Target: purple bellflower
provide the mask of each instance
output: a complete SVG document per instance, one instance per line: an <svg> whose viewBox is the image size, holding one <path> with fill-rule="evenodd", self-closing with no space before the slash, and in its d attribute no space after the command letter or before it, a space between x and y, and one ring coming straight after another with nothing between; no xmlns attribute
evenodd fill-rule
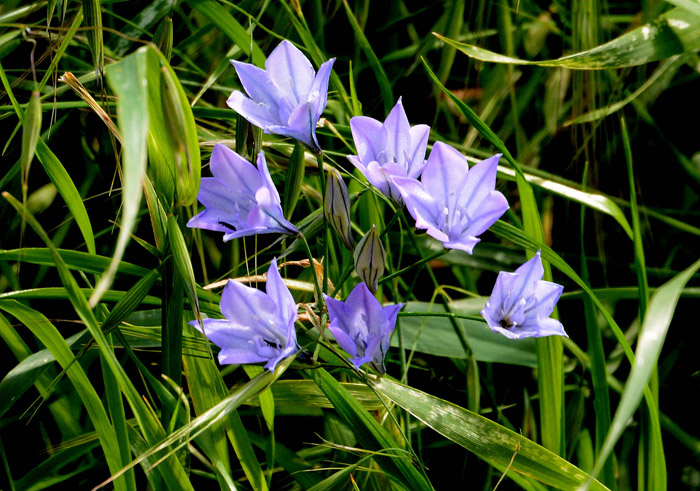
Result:
<svg viewBox="0 0 700 491"><path fill-rule="evenodd" d="M563 286L552 282L542 280L544 271L539 250L534 257L519 267L514 273L500 272L498 276L491 296L481 313L492 330L512 339L519 339L527 337L541 337L553 335L567 336L560 321L549 317L563 290Z"/></svg>
<svg viewBox="0 0 700 491"><path fill-rule="evenodd" d="M282 135L296 139L316 153L321 152L316 135L316 126L327 102L328 82L335 58L323 63L317 74L309 60L291 42L284 40L274 49L265 62L266 71L248 63L231 60L234 66L247 95L239 91L233 91L227 102L229 106L251 123L263 129L264 133Z"/></svg>
<svg viewBox="0 0 700 491"><path fill-rule="evenodd" d="M384 359L390 343L390 339L395 327L398 313L404 304L391 305L384 307L370 292L365 283L359 283L353 290L344 302L332 298L324 294L324 299L328 309L330 321L329 329L342 349L352 356L350 360L356 369L368 362L382 375L386 372L384 364Z"/></svg>
<svg viewBox="0 0 700 491"><path fill-rule="evenodd" d="M188 227L224 232L224 242L239 237L268 233L282 233L292 235L298 234L298 229L284 218L279 195L271 179L263 151L257 156L257 168L245 159L221 143L213 148L210 165L214 177L201 179L198 200L207 208L187 221Z"/></svg>
<svg viewBox="0 0 700 491"><path fill-rule="evenodd" d="M454 148L442 142L437 142L434 146L423 171L420 182L414 179L394 177L393 182L403 198L409 212L416 221L416 228L427 230L427 234L442 242L445 248L459 249L471 254L474 247L480 240L477 236L489 228L509 207L503 194L495 190L495 186L499 154L478 163L470 170L464 156Z"/></svg>
<svg viewBox="0 0 700 491"><path fill-rule="evenodd" d="M400 98L383 123L369 117L360 116L354 117L349 121L358 156L348 156L349 161L383 194L398 204L402 203L402 197L391 180L392 176L415 179L419 177L425 165L425 157L430 127L423 124L410 127L401 99Z"/></svg>
<svg viewBox="0 0 700 491"><path fill-rule="evenodd" d="M226 319L203 319L203 326L196 321L189 322L220 348L219 357L220 364L241 364L266 362L265 368L272 371L281 360L299 351L294 324L297 318L297 309L294 299L278 272L276 259L272 259L267 275L266 293L235 281L229 280L222 294L220 309Z"/></svg>

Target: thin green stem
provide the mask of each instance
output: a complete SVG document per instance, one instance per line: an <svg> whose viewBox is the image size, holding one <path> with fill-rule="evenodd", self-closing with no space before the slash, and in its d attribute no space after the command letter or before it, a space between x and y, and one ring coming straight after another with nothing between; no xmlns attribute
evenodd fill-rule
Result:
<svg viewBox="0 0 700 491"><path fill-rule="evenodd" d="M429 256L422 258L418 261L402 269L391 274L386 276L379 280L379 284L382 284L416 267L424 264L445 254L449 251L443 249Z"/></svg>
<svg viewBox="0 0 700 491"><path fill-rule="evenodd" d="M313 255L306 239L302 232L299 232L297 237L301 240L310 262L310 266L312 269L312 275L314 283L314 286L317 298L317 307L321 310L323 303L323 299L321 287L318 281L318 277L315 268ZM325 267L324 269L324 276L325 274Z"/></svg>

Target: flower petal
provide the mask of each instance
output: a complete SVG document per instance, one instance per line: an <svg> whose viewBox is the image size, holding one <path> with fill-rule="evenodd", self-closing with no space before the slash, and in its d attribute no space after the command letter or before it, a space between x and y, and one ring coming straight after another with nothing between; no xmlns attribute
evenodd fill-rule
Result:
<svg viewBox="0 0 700 491"><path fill-rule="evenodd" d="M504 195L498 191L490 191L483 200L473 207L475 214L469 214L470 221L462 233L476 237L480 235L484 232L500 218L506 211L510 207Z"/></svg>
<svg viewBox="0 0 700 491"><path fill-rule="evenodd" d="M220 305L222 313L228 320L230 326L251 333L248 338L252 339L253 334L259 334L265 339L279 342L284 345L286 338L277 327L279 323L276 316L276 307L273 301L262 291L244 285L235 281L229 280L222 294Z"/></svg>
<svg viewBox="0 0 700 491"><path fill-rule="evenodd" d="M402 104L401 98L400 98L388 115L383 126L386 131L387 139L385 149L387 157L387 162L392 162L392 157L394 162L402 163L405 170L409 157L408 153L409 149L409 135L410 127L409 122Z"/></svg>
<svg viewBox="0 0 700 491"><path fill-rule="evenodd" d="M334 57L321 65L314 79L306 101L310 104L312 118L315 126L324 110L327 104L328 87L331 71L335 61Z"/></svg>
<svg viewBox="0 0 700 491"><path fill-rule="evenodd" d="M267 273L266 280L266 294L276 306L277 318L281 320L281 325L289 327L291 324L291 330L294 331L294 322L297 317L297 310L295 301L288 288L282 279L278 270L276 258L273 258ZM296 340L296 336L293 338Z"/></svg>
<svg viewBox="0 0 700 491"><path fill-rule="evenodd" d="M227 101L227 105L247 120L252 124L264 129L268 127L278 125L282 123L277 109L271 110L270 107L263 104L259 104L247 97L242 93L234 90Z"/></svg>
<svg viewBox="0 0 700 491"><path fill-rule="evenodd" d="M240 62L232 59L231 61L248 96L257 104L262 104L270 114L279 114L279 106L282 99L282 95L277 87L270 78L268 73L264 70L251 64Z"/></svg>
<svg viewBox="0 0 700 491"><path fill-rule="evenodd" d="M424 191L435 198L438 203L447 210L449 217L453 217L458 200L466 184L469 167L465 157L458 151L452 147L441 142L436 142L424 168L421 178Z"/></svg>
<svg viewBox="0 0 700 491"><path fill-rule="evenodd" d="M486 198L489 193L495 189L498 161L502 154L497 154L474 165L469 171L469 176L465 187L459 198L459 205L466 209L469 216L474 216L476 212L481 206L481 202Z"/></svg>
<svg viewBox="0 0 700 491"><path fill-rule="evenodd" d="M372 161L377 161L381 153L384 152L387 142L387 135L386 131L381 123L375 119L363 116L357 116L350 119L350 125L353 138L360 160L366 165Z"/></svg>
<svg viewBox="0 0 700 491"><path fill-rule="evenodd" d="M310 62L302 52L289 41L283 40L272 52L266 60L265 65L269 77L283 95L293 102L293 106L306 101L316 72Z"/></svg>
<svg viewBox="0 0 700 491"><path fill-rule="evenodd" d="M223 144L217 144L213 149L210 162L210 167L212 174L229 188L229 192L235 195L246 194L252 198L256 191L261 185L261 180L259 174L256 169L251 163ZM231 202L231 194L227 200ZM205 206L210 206L205 203Z"/></svg>
<svg viewBox="0 0 700 491"><path fill-rule="evenodd" d="M420 124L411 128L409 133L410 137L411 145L409 149L408 173L408 177L416 179L420 176L426 163L425 155L427 150L427 144L429 139L430 129L429 125Z"/></svg>

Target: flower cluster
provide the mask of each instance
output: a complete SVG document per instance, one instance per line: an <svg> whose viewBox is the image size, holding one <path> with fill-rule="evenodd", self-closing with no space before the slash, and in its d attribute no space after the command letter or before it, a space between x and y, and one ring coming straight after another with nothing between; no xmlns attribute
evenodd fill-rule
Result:
<svg viewBox="0 0 700 491"><path fill-rule="evenodd" d="M509 207L504 195L495 189L500 153L477 163L470 169L466 158L456 149L438 140L426 161L430 128L423 124L411 126L400 98L383 123L363 115L352 118L349 124L358 154L346 157L376 189L397 206L406 208L418 227L447 247L471 254L480 237ZM317 73L307 58L291 43L285 40L269 55L264 70L249 64L232 61L246 94L234 90L227 104L248 121L269 133L292 137L320 156L321 152L315 129L326 104L328 85L333 59L322 64ZM230 280L222 293L220 308L225 319L206 319L190 323L220 347L219 363L246 363L265 362L266 369L273 370L280 360L299 352L294 325L297 318L296 305L273 260L267 274L266 293ZM206 208L190 220L187 226L224 232L224 240L264 233L300 234L298 229L284 217L278 193L271 179L263 151L257 157L257 167L220 143L213 150L210 164L213 178L202 178L198 199ZM339 346L348 353L356 370L368 362L380 375L385 373L384 361L402 304L383 306L375 296L384 268L384 248L375 225L354 248L355 267L361 280L344 302L323 294L330 320L329 329ZM481 313L492 330L512 339L566 334L560 322L549 317L562 291L561 285L543 280L543 268L539 252L513 273L500 272L492 294ZM351 228L349 193L338 171L329 172L323 213L345 246L352 249L355 244Z"/></svg>

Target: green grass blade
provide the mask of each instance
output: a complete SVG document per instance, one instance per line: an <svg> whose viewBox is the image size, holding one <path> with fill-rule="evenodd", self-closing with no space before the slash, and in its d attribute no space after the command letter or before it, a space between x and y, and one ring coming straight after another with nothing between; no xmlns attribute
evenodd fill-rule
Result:
<svg viewBox="0 0 700 491"><path fill-rule="evenodd" d="M186 0L186 3L193 7L215 25L249 57L252 57L252 62L259 67L263 66L266 58L265 56L246 29L235 19L227 9L220 4L212 0Z"/></svg>
<svg viewBox="0 0 700 491"><path fill-rule="evenodd" d="M341 418L349 428L352 428L357 439L366 450L381 452L384 456L375 455L375 460L391 479L408 489L423 491L427 489L432 489L432 486L414 465L410 455L404 450L397 450L402 446L393 440L386 429L379 425L375 419L322 367L309 373L313 379L331 402Z"/></svg>
<svg viewBox="0 0 700 491"><path fill-rule="evenodd" d="M356 41L364 53L368 60L368 62L374 73L378 83L382 100L384 105L385 112L389 112L396 102L393 93L391 84L381 63L374 52L372 47L359 24L346 0L343 0L343 5L349 21L354 33Z"/></svg>
<svg viewBox="0 0 700 491"><path fill-rule="evenodd" d="M111 264L101 277L90 300L92 308L98 303L101 296L111 285L118 265L123 255L135 225L141 199L142 190L141 183L145 175L147 156L147 142L149 113L147 109L147 88L148 82L144 83L146 79L147 48L141 48L117 63L109 66L107 72L107 79L118 97L117 110L120 132L124 142L122 158L122 220Z"/></svg>
<svg viewBox="0 0 700 491"><path fill-rule="evenodd" d="M42 314L14 300L0 300L0 309L14 316L28 328L54 356L60 365L67 370L67 376L76 389L77 394L85 407L97 433L104 452L105 458L111 472L116 472L121 466L119 446L114 430L100 399L87 376L79 363L73 363L74 357L68 345L54 325ZM115 488L123 490L127 490L125 478L114 481Z"/></svg>
<svg viewBox="0 0 700 491"><path fill-rule="evenodd" d="M110 370L112 370L135 416L144 437L150 443L159 440L163 435L163 430L136 390L133 384L116 358L115 354L101 330L93 312L84 296L78 287L77 282L63 262L57 250L46 233L36 219L14 198L6 192L2 192L3 196L24 218L51 251L53 255L58 274L64 287L68 293L71 304L95 340L101 356L105 359ZM191 485L181 464L175 459L170 457L168 466L159 466L158 469L167 485L177 488L192 489Z"/></svg>
<svg viewBox="0 0 700 491"><path fill-rule="evenodd" d="M674 55L697 50L700 46L700 16L681 8L676 8L663 14L652 23L639 27L595 48L553 60L528 61L506 56L471 45L466 44L435 34L439 39L463 52L468 56L485 62L554 67L560 66L572 69L589 70L635 66L668 58Z"/></svg>
<svg viewBox="0 0 700 491"><path fill-rule="evenodd" d="M541 446L498 424L468 410L410 387L391 380L386 377L370 383L380 394L388 398L439 433L470 451L499 469L504 470L513 458L509 473L518 473L535 479L545 484L564 490L576 490L588 480L590 476L560 457ZM594 480L590 489L597 490L606 490L605 486Z"/></svg>
<svg viewBox="0 0 700 491"><path fill-rule="evenodd" d="M605 460L611 452L638 406L650 378L655 368L669 327L673 317L678 300L685 285L700 267L700 259L656 290L649 303L640 332L635 355L635 360L628 378L612 423L610 432L606 438L592 474L597 475L600 471Z"/></svg>

